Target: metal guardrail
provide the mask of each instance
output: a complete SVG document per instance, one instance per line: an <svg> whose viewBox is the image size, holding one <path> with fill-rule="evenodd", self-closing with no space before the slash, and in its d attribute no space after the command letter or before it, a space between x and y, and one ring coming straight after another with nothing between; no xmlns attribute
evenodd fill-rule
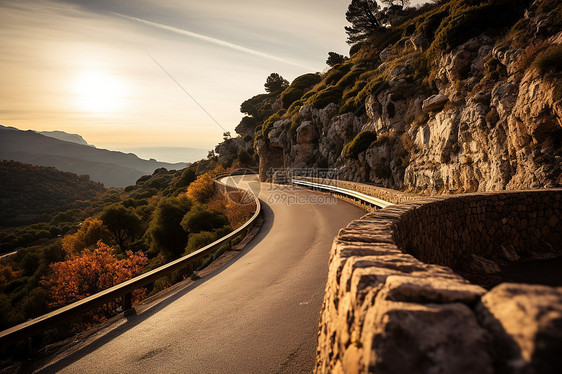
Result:
<svg viewBox="0 0 562 374"><path fill-rule="evenodd" d="M381 199L376 198L366 194L351 190L331 185L322 184L306 181L296 179L292 178L292 183L297 185L314 188L321 190L329 191L335 193L344 195L381 208L385 208L394 204Z"/></svg>
<svg viewBox="0 0 562 374"><path fill-rule="evenodd" d="M6 347L38 334L61 323L80 316L84 313L111 301L122 297L124 311L132 310L132 291L144 287L165 276L211 254L243 232L251 227L262 213L260 200L255 196L256 209L253 215L246 223L229 234L206 246L190 254L175 260L160 267L100 292L48 313L0 332L0 347ZM234 173L225 173L215 176L215 180L225 176L247 174L247 172L238 174Z"/></svg>

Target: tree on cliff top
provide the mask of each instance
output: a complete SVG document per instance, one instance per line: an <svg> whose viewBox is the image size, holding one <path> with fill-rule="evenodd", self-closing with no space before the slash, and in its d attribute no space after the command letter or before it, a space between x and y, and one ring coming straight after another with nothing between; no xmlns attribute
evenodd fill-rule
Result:
<svg viewBox="0 0 562 374"><path fill-rule="evenodd" d="M346 57L340 54L333 52L329 52L328 55L328 59L327 57L326 63L328 66L333 67L346 61L347 59Z"/></svg>
<svg viewBox="0 0 562 374"><path fill-rule="evenodd" d="M280 75L276 73L272 73L267 77L266 82L264 85L266 92L271 93L278 92L288 87L289 83L289 82Z"/></svg>
<svg viewBox="0 0 562 374"><path fill-rule="evenodd" d="M380 20L380 7L376 1L372 0L352 0L346 13L346 20L351 23L351 26L346 26L345 29L348 36L347 44L354 44L368 38L374 32L383 26Z"/></svg>

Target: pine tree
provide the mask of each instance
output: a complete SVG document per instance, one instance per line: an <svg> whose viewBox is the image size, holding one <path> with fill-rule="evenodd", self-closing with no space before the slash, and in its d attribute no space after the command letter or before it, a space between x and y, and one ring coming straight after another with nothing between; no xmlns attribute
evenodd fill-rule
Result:
<svg viewBox="0 0 562 374"><path fill-rule="evenodd" d="M380 8L376 1L372 0L352 0L351 4L350 4L346 13L346 18L351 24L351 26L346 26L345 29L348 36L347 44L354 44L368 38L374 31L382 26L382 25L379 19L380 13Z"/></svg>
<svg viewBox="0 0 562 374"><path fill-rule="evenodd" d="M264 85L266 92L271 93L279 92L287 87L288 87L289 83L288 81L283 78L283 77L276 73L272 73L267 77L266 82Z"/></svg>

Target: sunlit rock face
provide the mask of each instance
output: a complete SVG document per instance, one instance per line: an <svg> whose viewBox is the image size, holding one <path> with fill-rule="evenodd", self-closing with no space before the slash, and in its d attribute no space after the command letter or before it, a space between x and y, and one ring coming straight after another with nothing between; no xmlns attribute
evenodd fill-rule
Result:
<svg viewBox="0 0 562 374"><path fill-rule="evenodd" d="M397 55L387 48L377 56L378 71L386 82L366 96L357 110L341 113L346 96L338 103L332 103L320 109L304 104L292 124L280 126L270 143L283 149L283 166L288 167L337 167L342 179L373 183L385 187L410 189L435 194L550 187L562 185L562 113L561 80L554 74L541 73L530 63L525 63L532 51L492 36L483 34L472 38L448 52L435 54L428 71L418 76L421 56L428 41L409 42L407 50ZM522 22L546 47L562 43L562 31L549 25L551 15L534 13L530 9ZM342 151L363 130L375 131L378 139L354 158L345 157ZM264 164L270 163L265 152L262 158ZM364 68L359 63L350 70Z"/></svg>

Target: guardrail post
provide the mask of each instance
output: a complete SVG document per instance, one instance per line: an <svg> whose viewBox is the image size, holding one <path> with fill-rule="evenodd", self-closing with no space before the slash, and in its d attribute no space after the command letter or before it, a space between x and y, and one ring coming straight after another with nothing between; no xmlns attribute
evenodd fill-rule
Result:
<svg viewBox="0 0 562 374"><path fill-rule="evenodd" d="M135 310L132 306L132 293L131 292L124 294L122 297L122 306L124 314L124 316L130 316L135 314Z"/></svg>

